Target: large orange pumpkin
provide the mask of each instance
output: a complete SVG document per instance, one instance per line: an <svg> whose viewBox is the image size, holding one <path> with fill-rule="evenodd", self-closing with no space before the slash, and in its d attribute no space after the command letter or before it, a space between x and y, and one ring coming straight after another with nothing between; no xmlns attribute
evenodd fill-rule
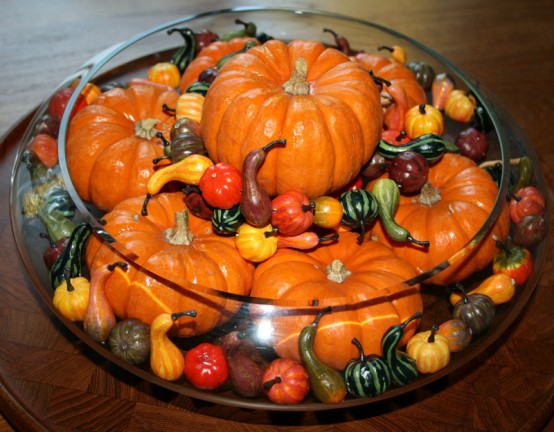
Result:
<svg viewBox="0 0 554 432"><path fill-rule="evenodd" d="M136 256L134 261L138 266L130 265L126 271L117 268L104 285L107 298L116 315L120 318L138 318L149 324L161 313L171 313L194 309L198 312L196 318L180 318L175 325L175 332L178 336L186 337L205 333L230 319L240 307L240 302L213 295L210 291L202 291L201 287L239 295L248 295L251 287L254 266L242 259L234 245L234 239L219 236L212 233L211 222L196 217L188 211L188 229L193 239L186 237L181 225L177 231L170 231L175 226L176 214L180 214L186 207L183 194L179 192L158 194L148 202L148 216L140 214L144 197L130 198L122 202L104 216L105 223L104 228L122 247ZM91 270L103 264L123 260L133 264L108 244L92 236L86 248L86 261ZM137 266L152 270L164 279L158 279Z"/></svg>
<svg viewBox="0 0 554 432"><path fill-rule="evenodd" d="M383 335L389 327L398 324L423 308L418 285L410 286L403 283L416 275L414 269L380 242L369 241L358 245L357 234L350 232L342 232L337 242L305 252L282 248L272 257L256 268L251 296L278 299L283 306L251 305L251 313L259 329L271 328L268 335L271 343L279 356L299 361L298 338L301 329L312 322L320 307L311 307L316 301L319 306L333 306L333 313L324 316L319 323L314 349L318 358L326 364L338 370L343 369L349 360L356 357L357 349L351 342L354 336L361 342L367 354L382 354L381 341ZM402 344L406 343L416 329L415 322L407 328Z"/></svg>
<svg viewBox="0 0 554 432"><path fill-rule="evenodd" d="M163 155L163 144L155 135L158 130L169 137L169 132L175 120L174 116L164 113L163 105L175 106L179 95L174 91L168 91L155 86L137 85L127 89L115 88L99 96L89 105L81 110L71 121L66 147L67 166L73 183L79 195L83 200L91 202L101 211L109 211L118 203L126 198L145 194L147 181L154 171L153 159Z"/></svg>
<svg viewBox="0 0 554 432"><path fill-rule="evenodd" d="M379 55L362 52L357 54L352 58L356 61L359 62L376 76L384 80L388 81L391 85L383 85L382 92L386 97L392 99L393 103L385 108L384 119L385 126L389 129L400 131L404 129L404 116L407 110L414 106L426 103L426 98L425 91L418 82L415 76L404 64L391 60Z"/></svg>
<svg viewBox="0 0 554 432"><path fill-rule="evenodd" d="M243 49L246 43L250 41L257 42L256 38L248 37L240 37L225 41L216 41L211 43L200 51L187 67L181 77L179 88L181 93L185 93L188 88L194 83L198 82L200 74L205 70L216 66L223 57Z"/></svg>
<svg viewBox="0 0 554 432"><path fill-rule="evenodd" d="M287 44L278 40L271 40L260 46L254 47L244 53L235 56L224 65L207 93L202 115L201 127L205 145L210 157L216 162L227 162L240 169L247 154L254 149L261 148L273 140L286 139L286 146L270 150L257 175L259 184L272 196L295 189L311 197L323 195L342 188L355 178L361 167L372 155L380 136L382 125L382 114L377 86L364 68L334 48L327 48L319 42L298 40Z"/></svg>
<svg viewBox="0 0 554 432"><path fill-rule="evenodd" d="M428 178L429 187L425 186L418 196L401 196L399 206L395 214L395 221L408 230L414 238L430 241L430 246L425 248L409 243L400 243L389 240L379 219L372 230L372 235L391 247L399 256L414 266L418 273L423 273L454 256L451 266L426 281L430 283L445 285L465 279L473 273L486 267L492 260L498 251L494 238L502 240L507 237L510 225L509 211L506 204L492 228L480 242L470 242L484 224L498 197L498 188L490 175L468 158L457 154L447 153L434 165L430 167ZM371 183L367 188L371 190Z"/></svg>

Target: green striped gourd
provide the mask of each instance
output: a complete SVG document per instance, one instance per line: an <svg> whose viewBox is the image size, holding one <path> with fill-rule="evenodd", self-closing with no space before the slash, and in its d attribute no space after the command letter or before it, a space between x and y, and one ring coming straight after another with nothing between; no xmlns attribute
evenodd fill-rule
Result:
<svg viewBox="0 0 554 432"><path fill-rule="evenodd" d="M431 163L436 161L441 158L446 151L451 151L458 152L459 150L454 144L448 143L445 139L438 135L434 134L425 134L405 144L398 145L390 144L381 139L378 144L376 151L386 159L392 159L399 154L409 150L420 153Z"/></svg>
<svg viewBox="0 0 554 432"><path fill-rule="evenodd" d="M215 208L213 212L212 220L212 224L213 228L216 233L225 235L228 234L235 234L240 226L244 223L245 219L241 213L239 204L238 204L228 209L223 209Z"/></svg>
<svg viewBox="0 0 554 432"><path fill-rule="evenodd" d="M398 349L398 345L402 338L406 327L411 321L422 318L422 313L417 312L402 323L391 327L387 331L383 336L382 341L382 347L383 355L390 369L392 380L396 385L400 386L405 385L415 380L418 376L418 372L415 365L415 360L410 357L404 352Z"/></svg>
<svg viewBox="0 0 554 432"><path fill-rule="evenodd" d="M341 203L343 210L342 224L355 229L360 229L360 234L358 241L362 241L366 231L366 227L374 221L378 215L379 211L378 203L374 196L368 191L364 189L355 189L342 193L339 198L339 202Z"/></svg>
<svg viewBox="0 0 554 432"><path fill-rule="evenodd" d="M358 339L353 338L352 343L357 346L359 353L359 358L352 359L347 365L344 371L344 375L348 393L357 397L373 397L381 394L388 390L392 380L390 370L388 365L384 358L376 355L365 356L362 346Z"/></svg>

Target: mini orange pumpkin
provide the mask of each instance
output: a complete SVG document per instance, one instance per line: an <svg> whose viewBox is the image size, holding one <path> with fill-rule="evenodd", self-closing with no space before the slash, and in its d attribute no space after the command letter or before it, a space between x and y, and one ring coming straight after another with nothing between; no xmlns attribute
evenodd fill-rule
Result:
<svg viewBox="0 0 554 432"><path fill-rule="evenodd" d="M80 197L85 201L92 202L100 211L108 211L125 198L143 195L146 191L146 185L154 170L153 159L163 156L163 144L155 135L158 130L169 137L169 132L175 121L174 117L164 112L163 105L175 106L179 95L174 91L167 91L156 86L137 85L127 89L115 88L95 98L91 104L81 110L71 121L66 146L67 165L71 179Z"/></svg>
<svg viewBox="0 0 554 432"><path fill-rule="evenodd" d="M418 196L401 196L398 208L394 216L397 223L409 231L414 238L424 238L430 242L430 247L424 248L404 242L394 242L388 237L380 220L373 226L372 235L391 247L399 256L414 266L419 273L423 273L448 260L452 263L449 267L430 278L426 282L445 285L462 280L491 263L498 250L495 239L505 239L509 233L510 221L508 205L504 206L493 226L480 241L470 242L481 228L492 210L498 197L498 189L492 177L469 158L451 153L446 153L438 162L429 168L428 181Z"/></svg>
<svg viewBox="0 0 554 432"><path fill-rule="evenodd" d="M333 313L324 316L320 321L314 347L317 358L329 366L341 371L349 360L356 357L357 349L350 341L355 337L360 340L367 352L378 354L382 352L381 337L392 326L400 323L423 308L418 285L410 286L403 283L416 274L413 268L380 242L368 241L359 246L356 233L342 232L337 242L305 252L288 249L280 249L271 257L256 268L251 296L278 300L283 306L251 305L251 313L260 328L272 327L270 342L279 356L300 361L298 346L298 337L303 327L311 324L320 308L311 306L333 306ZM415 324L408 327L402 345L412 336L416 328Z"/></svg>
<svg viewBox="0 0 554 432"><path fill-rule="evenodd" d="M382 114L377 87L365 69L334 48L328 48L316 41L295 40L288 44L278 40L270 40L263 45L254 47L243 53L235 56L222 67L207 93L202 114L201 129L207 151L214 161L230 163L240 169L248 153L278 139L286 139L287 145L270 152L257 174L258 183L271 197L295 189L312 198L338 190L350 183L358 174L362 165L372 156L381 134Z"/></svg>
<svg viewBox="0 0 554 432"><path fill-rule="evenodd" d="M385 107L384 122L387 129L400 130L404 130L404 118L406 111L412 107L426 103L426 98L425 91L418 82L414 74L403 64L397 61L392 61L383 56L362 52L357 54L352 58L356 61L360 63L375 76L391 84L383 84L382 93L385 99L392 99L393 103Z"/></svg>
<svg viewBox="0 0 554 432"><path fill-rule="evenodd" d="M219 61L225 56L238 51L244 48L247 42L251 41L258 42L253 37L239 37L226 41L214 41L201 50L194 59L187 67L183 73L179 86L181 93L185 93L190 86L198 81L201 73L208 68L215 67Z"/></svg>
<svg viewBox="0 0 554 432"><path fill-rule="evenodd" d="M239 308L241 302L226 299L202 290L202 286L237 295L248 295L252 284L253 265L241 258L235 247L233 239L212 234L210 221L195 217L192 213L188 213L188 228L175 223L176 215L183 215L182 211L186 208L183 194L179 192L158 194L148 204L148 213L145 217L141 212L144 196L125 200L104 216L105 223L104 228L116 240L118 245L136 256L133 262L125 260L130 264L126 272L117 268L104 284L105 295L118 318L137 318L149 325L160 314L194 309L198 312L196 318L182 318L175 324L173 332L182 338L205 333L230 319ZM111 260L122 261L122 257L109 245L94 236L87 242L86 261L91 270ZM132 262L154 271L164 279L158 279L135 266Z"/></svg>

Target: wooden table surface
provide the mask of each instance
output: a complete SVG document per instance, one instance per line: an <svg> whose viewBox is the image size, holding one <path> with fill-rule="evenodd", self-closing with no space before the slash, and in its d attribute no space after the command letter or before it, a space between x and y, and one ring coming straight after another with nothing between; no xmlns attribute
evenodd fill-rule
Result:
<svg viewBox="0 0 554 432"><path fill-rule="evenodd" d="M11 232L7 194L15 146L26 125L25 118L63 78L97 52L146 29L179 17L206 10L258 5L258 1L169 0L121 2L101 0L3 0L0 15L0 134L4 135L0 149L0 383L0 408L7 420L0 421L0 430L112 431L269 431L286 430L305 431L466 430L531 431L548 429L554 406L554 331L552 315L554 308L554 262L549 254L536 291L517 323L492 347L458 372L425 388L386 403L350 410L316 413L276 414L216 406L172 394L124 373L87 348L59 323L35 293L21 262ZM554 166L554 135L551 130L554 118L554 1L474 0L455 1L425 0L411 1L323 0L286 2L282 5L317 8L367 19L402 32L441 53L491 92L521 127L539 155L552 190L551 170ZM548 241L552 244L552 230Z"/></svg>

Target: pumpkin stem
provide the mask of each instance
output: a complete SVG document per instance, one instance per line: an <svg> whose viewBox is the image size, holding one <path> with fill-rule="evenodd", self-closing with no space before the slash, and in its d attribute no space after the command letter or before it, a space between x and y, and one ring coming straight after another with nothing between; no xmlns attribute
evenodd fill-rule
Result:
<svg viewBox="0 0 554 432"><path fill-rule="evenodd" d="M173 313L171 314L171 318L174 322L181 317L186 316L192 317L196 317L197 313L197 311L193 309L194 310L190 310Z"/></svg>
<svg viewBox="0 0 554 432"><path fill-rule="evenodd" d="M165 238L170 244L175 245L188 245L192 242L193 238L193 234L189 229L189 219L187 210L184 210L175 214L175 223L174 227L169 228L164 231Z"/></svg>
<svg viewBox="0 0 554 432"><path fill-rule="evenodd" d="M300 95L304 96L309 94L310 87L307 81L306 81L308 69L306 60L300 56L295 62L293 70L289 81L285 82L282 86L285 92L291 95L300 96Z"/></svg>
<svg viewBox="0 0 554 432"><path fill-rule="evenodd" d="M431 206L441 201L441 195L439 189L434 187L428 182L426 182L421 189L420 194L418 198L418 202L423 205Z"/></svg>
<svg viewBox="0 0 554 432"><path fill-rule="evenodd" d="M432 327L431 332L428 338L427 342L430 343L434 343L435 341L435 334L438 332L439 328L436 324L433 324Z"/></svg>
<svg viewBox="0 0 554 432"><path fill-rule="evenodd" d="M282 380L280 376L276 376L276 377L272 379L267 381L262 384L263 388L266 392L270 390L274 384L278 384L282 382Z"/></svg>
<svg viewBox="0 0 554 432"><path fill-rule="evenodd" d="M63 271L63 275L66 282L67 290L68 292L72 292L74 289L74 287L71 282L71 269L67 267L65 267Z"/></svg>
<svg viewBox="0 0 554 432"><path fill-rule="evenodd" d="M424 315L420 312L417 312L400 324L400 326L402 329L406 328L408 324L412 321L417 319L421 319L423 316Z"/></svg>
<svg viewBox="0 0 554 432"><path fill-rule="evenodd" d="M332 281L337 283L341 283L345 281L347 277L351 275L351 271L348 270L344 264L338 259L334 259L331 264L327 265L326 269L327 271L327 278Z"/></svg>
<svg viewBox="0 0 554 432"><path fill-rule="evenodd" d="M155 126L159 123L159 119L143 119L145 120L140 120L135 123L134 128L134 132L137 137L147 139L151 139L155 137L158 131L156 130Z"/></svg>

